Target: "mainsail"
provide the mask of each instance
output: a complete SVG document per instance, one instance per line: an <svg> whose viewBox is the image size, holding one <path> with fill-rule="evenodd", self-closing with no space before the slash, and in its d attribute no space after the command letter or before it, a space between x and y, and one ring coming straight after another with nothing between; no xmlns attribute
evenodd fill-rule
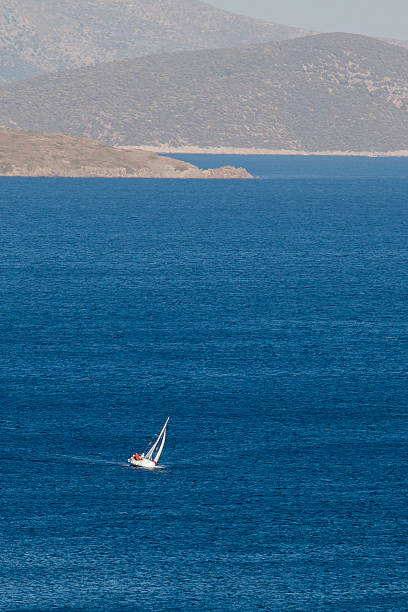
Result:
<svg viewBox="0 0 408 612"><path fill-rule="evenodd" d="M154 460L156 464L159 460L160 456L161 456L165 441L166 437L166 430L164 430L164 431L161 443L158 451L154 459Z"/></svg>
<svg viewBox="0 0 408 612"><path fill-rule="evenodd" d="M166 437L166 430L167 424L169 420L169 416L156 440L145 456L146 459L153 461L157 463L162 453ZM156 454L154 458L153 457L155 450L160 442L160 445Z"/></svg>

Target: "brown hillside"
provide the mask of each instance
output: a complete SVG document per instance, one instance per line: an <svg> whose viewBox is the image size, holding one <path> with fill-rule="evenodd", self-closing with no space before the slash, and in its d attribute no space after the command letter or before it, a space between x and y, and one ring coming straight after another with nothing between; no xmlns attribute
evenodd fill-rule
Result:
<svg viewBox="0 0 408 612"><path fill-rule="evenodd" d="M85 139L57 134L49 134L0 128L0 175L7 176L115 177L158 178L251 178L244 169L237 169L228 167L207 171L200 170L191 164L139 150L128 151L118 149Z"/></svg>

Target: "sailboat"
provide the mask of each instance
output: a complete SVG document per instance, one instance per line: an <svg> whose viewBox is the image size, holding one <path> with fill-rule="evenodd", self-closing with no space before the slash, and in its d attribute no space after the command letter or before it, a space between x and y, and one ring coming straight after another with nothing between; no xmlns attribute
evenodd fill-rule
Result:
<svg viewBox="0 0 408 612"><path fill-rule="evenodd" d="M149 448L146 453L142 453L142 456L136 453L128 459L128 463L134 466L144 468L150 469L154 469L157 465L160 457L161 456L166 438L166 430L168 422L170 417L168 417L160 432L155 441Z"/></svg>

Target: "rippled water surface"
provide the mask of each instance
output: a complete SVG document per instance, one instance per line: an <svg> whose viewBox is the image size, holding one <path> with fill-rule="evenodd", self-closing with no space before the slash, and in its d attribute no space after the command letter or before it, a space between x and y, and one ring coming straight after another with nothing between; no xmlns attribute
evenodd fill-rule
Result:
<svg viewBox="0 0 408 612"><path fill-rule="evenodd" d="M398 159L389 175L389 160L379 160L373 177L355 159L352 173L338 160L322 160L320 170L275 165L251 158L251 171L274 179L259 181L206 181L1 179L1 398L0 469L2 503L0 598L1 610L371 610L406 610L407 459L408 259L408 163ZM127 467L127 457L144 448L167 416L171 416L161 470L150 472Z"/></svg>

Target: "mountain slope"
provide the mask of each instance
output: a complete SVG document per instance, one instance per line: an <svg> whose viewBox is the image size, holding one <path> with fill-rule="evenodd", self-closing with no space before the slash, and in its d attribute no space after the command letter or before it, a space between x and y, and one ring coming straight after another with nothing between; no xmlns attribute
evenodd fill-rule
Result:
<svg viewBox="0 0 408 612"><path fill-rule="evenodd" d="M129 151L106 146L90 140L57 134L49 134L0 128L0 176L43 176L90 177L183 178L251 178L250 174L242 168L226 167L208 170L201 170L191 164L170 158L161 157L149 152L137 150Z"/></svg>
<svg viewBox="0 0 408 612"><path fill-rule="evenodd" d="M389 38L381 38L378 40L382 40L385 42L406 48L408 48L408 41L406 40L401 40Z"/></svg>
<svg viewBox="0 0 408 612"><path fill-rule="evenodd" d="M88 136L110 144L137 145L158 145L216 147L249 147L314 151L338 150L381 151L408 149L408 51L367 37L344 34L328 34L245 48L168 54L106 64L34 79L0 89L0 123L23 128Z"/></svg>
<svg viewBox="0 0 408 612"><path fill-rule="evenodd" d="M0 82L13 81L47 72L159 52L189 49L227 47L290 38L307 34L303 30L278 25L229 13L197 0L0 0Z"/></svg>

